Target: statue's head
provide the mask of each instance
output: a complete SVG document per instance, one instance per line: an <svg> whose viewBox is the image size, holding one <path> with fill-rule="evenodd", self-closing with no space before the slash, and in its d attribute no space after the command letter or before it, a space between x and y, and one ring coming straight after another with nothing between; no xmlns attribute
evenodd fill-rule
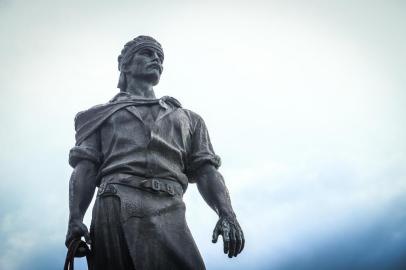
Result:
<svg viewBox="0 0 406 270"><path fill-rule="evenodd" d="M118 86L123 92L126 88L127 77L130 76L137 79L149 81L153 85L158 84L163 69L162 65L164 58L164 54L160 43L153 38L148 36L139 36L126 43L118 58L118 68L121 73Z"/></svg>

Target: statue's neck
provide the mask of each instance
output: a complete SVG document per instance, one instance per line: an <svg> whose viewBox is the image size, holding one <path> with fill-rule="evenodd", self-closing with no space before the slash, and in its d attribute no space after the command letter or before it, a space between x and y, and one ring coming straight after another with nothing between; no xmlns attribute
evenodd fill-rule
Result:
<svg viewBox="0 0 406 270"><path fill-rule="evenodd" d="M149 82L137 79L130 78L128 79L127 80L127 86L125 90L125 92L129 93L130 94L141 98L154 99L156 98L153 88L153 85Z"/></svg>

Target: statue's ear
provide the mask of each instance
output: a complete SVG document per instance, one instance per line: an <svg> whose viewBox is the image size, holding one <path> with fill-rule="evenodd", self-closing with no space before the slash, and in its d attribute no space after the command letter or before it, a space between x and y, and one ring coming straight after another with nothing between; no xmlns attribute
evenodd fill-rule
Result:
<svg viewBox="0 0 406 270"><path fill-rule="evenodd" d="M128 72L129 66L127 63L123 63L123 65L121 67L121 72L124 73Z"/></svg>

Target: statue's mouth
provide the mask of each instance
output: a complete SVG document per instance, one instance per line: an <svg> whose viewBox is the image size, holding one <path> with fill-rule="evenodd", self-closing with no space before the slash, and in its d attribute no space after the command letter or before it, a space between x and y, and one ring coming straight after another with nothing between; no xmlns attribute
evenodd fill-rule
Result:
<svg viewBox="0 0 406 270"><path fill-rule="evenodd" d="M151 63L153 64L150 64L146 67L150 68L154 68L157 69L161 74L162 70L162 69L161 65L160 65L156 63Z"/></svg>

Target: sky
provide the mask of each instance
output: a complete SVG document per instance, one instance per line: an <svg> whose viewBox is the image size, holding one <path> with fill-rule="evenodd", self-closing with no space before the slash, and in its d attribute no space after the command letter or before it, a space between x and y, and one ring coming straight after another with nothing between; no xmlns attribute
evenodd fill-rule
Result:
<svg viewBox="0 0 406 270"><path fill-rule="evenodd" d="M67 252L64 244L68 215L68 182L72 170L67 163L69 150L74 144L73 118L77 112L107 101L117 93L117 56L126 42L141 34L153 36L161 43L165 52L164 72L155 90L157 96L170 95L203 117L208 127L215 151L222 159L221 171L229 188L234 209L246 237L246 248L240 256L230 259L222 253L221 243L211 244L211 236L217 217L200 196L195 185L190 185L185 196L187 221L208 269L274 269L278 270L371 269L406 269L406 3L402 1L337 1L102 1L0 0L0 124L0 162L2 178L0 182L0 270L61 269ZM84 260L77 260L77 269L85 269ZM84 222L90 225L90 208Z"/></svg>

